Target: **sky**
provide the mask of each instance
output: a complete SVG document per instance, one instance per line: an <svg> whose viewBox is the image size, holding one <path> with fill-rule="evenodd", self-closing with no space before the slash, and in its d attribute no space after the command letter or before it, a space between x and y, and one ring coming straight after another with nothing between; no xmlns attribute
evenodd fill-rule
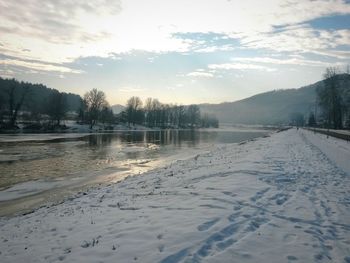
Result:
<svg viewBox="0 0 350 263"><path fill-rule="evenodd" d="M319 81L327 67L334 66L344 70L350 62L350 0L340 0L144 0L97 0L93 1L77 0L0 0L0 76L36 83L42 83L52 88L81 95L94 88L104 91L110 104L124 104L132 96L138 96L143 100L149 97L158 98L161 102L182 104L201 103L217 103L237 100L270 90L296 88Z"/></svg>

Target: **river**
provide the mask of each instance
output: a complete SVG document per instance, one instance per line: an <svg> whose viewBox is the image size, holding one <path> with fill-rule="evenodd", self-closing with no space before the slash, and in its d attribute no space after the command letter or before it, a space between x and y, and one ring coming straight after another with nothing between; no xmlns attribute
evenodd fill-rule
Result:
<svg viewBox="0 0 350 263"><path fill-rule="evenodd" d="M271 131L262 129L224 129L192 130L158 130L136 131L117 131L110 133L86 134L38 134L0 135L0 216L28 211L44 204L58 202L67 197L83 191L90 187L117 182L131 175L138 175L153 169L181 159L187 159L201 152L208 151L214 146L229 143L235 143L267 135Z"/></svg>

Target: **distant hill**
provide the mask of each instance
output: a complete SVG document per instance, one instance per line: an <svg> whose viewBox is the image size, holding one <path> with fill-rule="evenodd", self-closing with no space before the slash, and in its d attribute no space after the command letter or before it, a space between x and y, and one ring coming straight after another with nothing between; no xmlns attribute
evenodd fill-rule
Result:
<svg viewBox="0 0 350 263"><path fill-rule="evenodd" d="M0 100L6 107L8 102L7 96L7 91L10 86L16 86L16 94L22 94L24 87L29 86L29 92L27 96L26 100L23 106L22 110L31 110L35 109L35 110L40 112L44 112L48 101L48 99L53 92L57 92L57 90L49 88L44 85L40 84L35 84L24 82L20 82L16 80L12 79L4 79L0 77ZM80 108L81 104L81 97L75 94L62 92L66 96L68 111L76 111Z"/></svg>
<svg viewBox="0 0 350 263"><path fill-rule="evenodd" d="M125 106L118 104L114 105L112 105L111 108L114 114L118 114L125 109Z"/></svg>
<svg viewBox="0 0 350 263"><path fill-rule="evenodd" d="M318 82L298 89L276 90L259 94L239 101L216 104L203 104L199 105L202 112L216 115L221 123L252 124L271 124L271 125L288 123L292 113L300 113L307 117L312 110L314 112L316 100L316 90L323 87L323 81ZM342 79L342 89L350 92L349 82L350 78L350 74L344 74L337 76Z"/></svg>

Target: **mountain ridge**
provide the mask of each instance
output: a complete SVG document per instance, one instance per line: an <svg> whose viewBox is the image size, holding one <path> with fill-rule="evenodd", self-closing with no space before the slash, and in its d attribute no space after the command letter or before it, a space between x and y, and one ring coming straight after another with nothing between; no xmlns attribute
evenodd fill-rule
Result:
<svg viewBox="0 0 350 263"><path fill-rule="evenodd" d="M264 92L244 99L232 102L226 102L215 104L204 103L199 105L201 112L203 112L214 115L218 118L220 123L249 124L267 124L276 125L289 123L291 115L298 113L302 114L306 119L311 112L317 111L318 106L316 101L318 89L323 87L323 80L299 88L289 89L281 89ZM337 76L341 81L341 89L347 89L348 85L350 82L350 74L341 74Z"/></svg>

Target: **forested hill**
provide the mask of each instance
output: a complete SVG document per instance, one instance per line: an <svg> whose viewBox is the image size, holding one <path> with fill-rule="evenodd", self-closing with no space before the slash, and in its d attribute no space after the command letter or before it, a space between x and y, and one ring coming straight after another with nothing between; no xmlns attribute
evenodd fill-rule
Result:
<svg viewBox="0 0 350 263"><path fill-rule="evenodd" d="M323 81L318 82L298 89L278 90L268 92L256 95L239 101L217 104L203 104L199 105L202 112L213 114L218 118L220 123L254 124L284 124L289 122L290 116L296 113L300 113L307 117L311 111L314 111L316 99L316 90L323 87ZM338 76L341 80L341 89L350 92L349 82L350 78L350 74L343 74Z"/></svg>
<svg viewBox="0 0 350 263"><path fill-rule="evenodd" d="M0 103L6 107L8 103L8 91L11 87L15 87L15 96L21 96L24 90L28 88L23 105L22 110L27 110L39 112L44 112L50 97L54 92L58 92L58 90L49 88L44 85L40 84L35 84L24 82L20 82L14 79L4 79L0 77ZM65 95L67 106L68 111L77 111L81 105L81 97L75 94L62 92Z"/></svg>

